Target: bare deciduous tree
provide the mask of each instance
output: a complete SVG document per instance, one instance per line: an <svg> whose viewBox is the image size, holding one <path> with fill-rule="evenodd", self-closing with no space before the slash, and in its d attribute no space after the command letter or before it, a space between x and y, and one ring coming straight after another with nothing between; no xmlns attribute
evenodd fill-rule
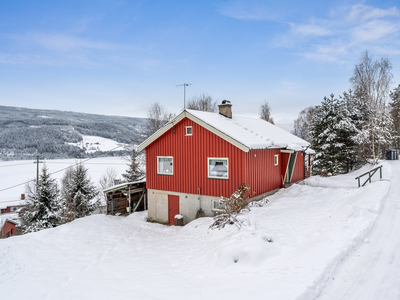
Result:
<svg viewBox="0 0 400 300"><path fill-rule="evenodd" d="M304 109L300 112L298 117L294 122L294 129L293 133L297 136L307 141L310 141L310 128L313 116L315 111L315 107L311 106L309 107Z"/></svg>
<svg viewBox="0 0 400 300"><path fill-rule="evenodd" d="M271 116L271 109L269 104L265 99L264 102L260 107L260 111L259 114L260 118L273 124L274 124L273 118Z"/></svg>
<svg viewBox="0 0 400 300"><path fill-rule="evenodd" d="M370 139L372 150L373 161L376 161L377 152L375 148L375 140L377 121L377 115L385 108L391 82L392 82L393 74L391 73L392 65L388 58L380 58L380 60L373 60L372 56L366 50L362 55L359 64L355 66L353 76L349 79L352 85L356 96L361 98L365 101L369 111L369 117Z"/></svg>
<svg viewBox="0 0 400 300"><path fill-rule="evenodd" d="M99 185L101 189L105 189L114 185L116 180L118 176L116 171L115 168L109 167L105 170L107 171L100 177L99 181Z"/></svg>
<svg viewBox="0 0 400 300"><path fill-rule="evenodd" d="M210 112L216 112L217 108L217 104L215 100L214 102L212 98L210 95L204 93L199 96L192 97L188 102L187 104L187 108L190 109L203 111Z"/></svg>
<svg viewBox="0 0 400 300"><path fill-rule="evenodd" d="M146 130L145 135L149 136L156 132L159 129L167 122L175 117L175 115L171 113L168 113L166 109L158 102L154 102L150 107L147 114L148 118L148 121Z"/></svg>

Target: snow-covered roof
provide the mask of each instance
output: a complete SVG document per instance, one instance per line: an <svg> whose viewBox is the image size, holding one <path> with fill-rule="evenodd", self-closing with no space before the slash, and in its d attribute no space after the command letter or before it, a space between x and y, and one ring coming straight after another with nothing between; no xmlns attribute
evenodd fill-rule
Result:
<svg viewBox="0 0 400 300"><path fill-rule="evenodd" d="M18 215L15 213L3 213L5 214L0 214L0 229L1 229L6 221L8 221L14 223L15 225L19 225L18 224L17 220L14 219L17 218Z"/></svg>
<svg viewBox="0 0 400 300"><path fill-rule="evenodd" d="M123 183L109 187L110 188L103 189L103 193L108 192L119 189L123 187L127 187L127 186L141 183L145 183L146 182L146 178L143 179L138 181L133 182L129 182Z"/></svg>
<svg viewBox="0 0 400 300"><path fill-rule="evenodd" d="M310 146L308 142L294 135L279 127L261 119L252 118L233 115L232 118L228 118L218 113L206 112L187 109L180 114L151 136L140 145L137 150L143 150L150 144L174 125L186 117L202 126L246 152L252 149L256 149L277 148L301 151Z"/></svg>

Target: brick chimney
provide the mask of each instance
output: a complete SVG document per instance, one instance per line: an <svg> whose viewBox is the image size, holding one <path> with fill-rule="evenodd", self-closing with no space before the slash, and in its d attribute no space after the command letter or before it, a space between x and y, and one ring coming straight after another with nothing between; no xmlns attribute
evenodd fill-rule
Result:
<svg viewBox="0 0 400 300"><path fill-rule="evenodd" d="M222 104L218 105L219 109L219 114L220 114L226 117L231 118L232 118L232 108L231 110L232 105L230 101L226 100L224 100L223 99Z"/></svg>

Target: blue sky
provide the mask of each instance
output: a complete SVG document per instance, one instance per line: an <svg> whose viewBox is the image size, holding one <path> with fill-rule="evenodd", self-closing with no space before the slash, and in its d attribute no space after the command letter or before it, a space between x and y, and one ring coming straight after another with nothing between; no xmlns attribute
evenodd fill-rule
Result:
<svg viewBox="0 0 400 300"><path fill-rule="evenodd" d="M400 83L400 4L396 1L162 1L53 1L20 1L0 1L0 105L65 110L101 114L145 117L151 103L158 101L172 113L179 113L183 107L183 89L175 86L185 82L194 84L187 88L187 98L208 92L218 102L224 99L232 100L234 114L257 116L260 104L265 100L270 102L273 116L278 124L291 124L302 108L319 103L329 93L339 94L351 87L348 80L362 52L368 50L377 58L387 55L393 63L394 87Z"/></svg>

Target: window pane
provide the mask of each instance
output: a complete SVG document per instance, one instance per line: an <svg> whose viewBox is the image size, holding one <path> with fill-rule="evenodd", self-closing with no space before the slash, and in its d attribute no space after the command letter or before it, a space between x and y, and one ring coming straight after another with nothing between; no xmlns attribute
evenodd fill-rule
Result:
<svg viewBox="0 0 400 300"><path fill-rule="evenodd" d="M211 177L215 177L228 178L228 160L226 159L209 159L209 176Z"/></svg>
<svg viewBox="0 0 400 300"><path fill-rule="evenodd" d="M173 174L173 160L172 158L160 157L158 159L158 173L167 174Z"/></svg>

